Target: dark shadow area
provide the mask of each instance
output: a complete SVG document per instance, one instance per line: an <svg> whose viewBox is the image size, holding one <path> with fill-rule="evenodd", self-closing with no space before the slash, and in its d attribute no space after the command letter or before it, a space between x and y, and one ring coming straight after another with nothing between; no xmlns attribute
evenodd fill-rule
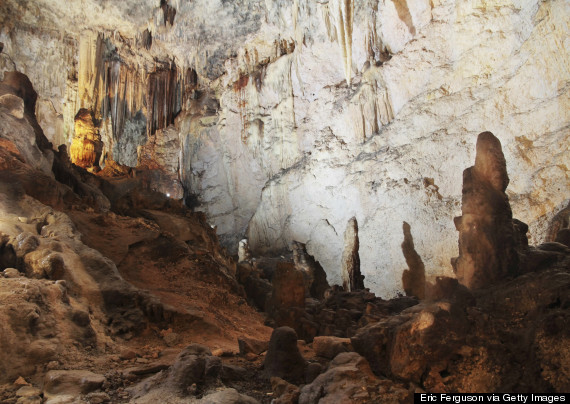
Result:
<svg viewBox="0 0 570 404"><path fill-rule="evenodd" d="M411 232L411 227L408 223L404 221L403 226L404 240L401 247L409 269L404 271L402 277L403 288L407 296L414 296L420 299L424 299L426 282L425 275L425 266L419 254L415 250L413 239Z"/></svg>

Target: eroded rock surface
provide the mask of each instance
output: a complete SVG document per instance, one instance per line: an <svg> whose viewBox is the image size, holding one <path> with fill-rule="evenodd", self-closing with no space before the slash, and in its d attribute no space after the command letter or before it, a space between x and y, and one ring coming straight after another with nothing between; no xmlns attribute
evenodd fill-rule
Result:
<svg viewBox="0 0 570 404"><path fill-rule="evenodd" d="M373 374L367 361L361 356L353 351L337 355L331 362L327 370L316 378L311 384L304 386L301 390L299 398L299 404L322 403L337 403L341 402L352 403L387 402L407 402L412 397L409 391L401 386L389 381L379 379Z"/></svg>

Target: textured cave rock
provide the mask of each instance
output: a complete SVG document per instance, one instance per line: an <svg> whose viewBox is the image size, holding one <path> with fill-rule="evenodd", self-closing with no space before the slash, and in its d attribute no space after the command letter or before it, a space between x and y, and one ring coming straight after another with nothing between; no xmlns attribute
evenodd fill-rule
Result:
<svg viewBox="0 0 570 404"><path fill-rule="evenodd" d="M366 403L378 401L397 402L408 402L411 398L411 394L404 388L390 381L378 379L372 372L366 359L354 352L346 352L338 355L332 360L327 370L316 378L312 383L305 386L301 389L299 404L307 404L321 401L326 402L335 402Z"/></svg>
<svg viewBox="0 0 570 404"><path fill-rule="evenodd" d="M326 278L326 274L319 262L315 260L312 256L307 253L305 244L293 241L293 258L296 269L302 272L305 279L306 297L312 297L321 301L325 296L325 292L330 288Z"/></svg>
<svg viewBox="0 0 570 404"><path fill-rule="evenodd" d="M24 111L17 111L16 118L24 118L32 128L35 134L35 142L38 148L43 152L47 149L51 149L51 144L45 137L42 129L36 119L35 112L38 95L28 77L23 73L16 71L9 71L4 73L4 77L0 85L0 94L5 97L10 96L11 100L10 105L2 105L9 110L11 115L13 115L14 109L13 103L18 101L13 97L20 98L23 102ZM22 144L22 140L14 139L19 146L19 150L23 153L29 153L29 149ZM44 166L42 171L49 171L49 168ZM45 152L45 158L49 158L49 152ZM38 159L36 156L35 159L40 161L45 159ZM41 164L36 160L35 164Z"/></svg>
<svg viewBox="0 0 570 404"><path fill-rule="evenodd" d="M278 263L272 279L272 284L273 288L266 311L270 314L277 327L287 326L298 331L302 330L300 320L304 313L306 284L302 271L297 270L293 264L287 263Z"/></svg>

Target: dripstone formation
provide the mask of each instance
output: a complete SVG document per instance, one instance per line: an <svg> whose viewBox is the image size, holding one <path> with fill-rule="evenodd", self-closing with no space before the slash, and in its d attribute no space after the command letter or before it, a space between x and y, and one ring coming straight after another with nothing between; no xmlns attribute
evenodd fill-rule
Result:
<svg viewBox="0 0 570 404"><path fill-rule="evenodd" d="M344 243L345 245L342 257L342 278L344 291L352 291L364 289L364 277L360 271L359 241L358 234L358 224L356 218L352 217L348 222L344 237Z"/></svg>
<svg viewBox="0 0 570 404"><path fill-rule="evenodd" d="M527 227L521 222L513 218L508 198L505 192L509 182L505 161L500 141L490 132L481 132L477 140L475 165L464 170L463 177L462 206L462 216L454 218L455 224L459 234L459 257L452 259L452 264L459 282L471 289L486 287L501 279L516 275L520 270L519 250L528 243L525 235Z"/></svg>
<svg viewBox="0 0 570 404"><path fill-rule="evenodd" d="M72 162L76 165L85 168L94 166L98 166L101 157L103 146L99 132L94 124L92 112L82 107L75 117L75 135L70 150L70 157Z"/></svg>

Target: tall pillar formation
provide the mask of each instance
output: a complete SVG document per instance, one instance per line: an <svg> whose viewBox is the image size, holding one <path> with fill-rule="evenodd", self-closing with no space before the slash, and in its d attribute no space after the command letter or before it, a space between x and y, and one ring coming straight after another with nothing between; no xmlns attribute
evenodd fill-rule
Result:
<svg viewBox="0 0 570 404"><path fill-rule="evenodd" d="M508 198L505 192L509 182L505 161L500 141L490 132L479 133L477 141L475 165L463 171L462 216L455 218L455 225L459 233L459 257L451 259L458 281L470 289L475 289L489 286L501 279L520 273L519 250L525 247L527 226L512 217L512 213Z"/></svg>
<svg viewBox="0 0 570 404"><path fill-rule="evenodd" d="M360 268L358 225L356 218L352 217L348 222L344 237L344 249L342 257L342 261L341 274L343 282L343 287L345 291L352 291L364 289L364 277L361 273Z"/></svg>
<svg viewBox="0 0 570 404"><path fill-rule="evenodd" d="M102 155L103 145L99 131L94 122L92 112L86 108L81 108L75 118L75 131L70 150L70 156L72 163L83 168L87 168L99 166L99 161Z"/></svg>

